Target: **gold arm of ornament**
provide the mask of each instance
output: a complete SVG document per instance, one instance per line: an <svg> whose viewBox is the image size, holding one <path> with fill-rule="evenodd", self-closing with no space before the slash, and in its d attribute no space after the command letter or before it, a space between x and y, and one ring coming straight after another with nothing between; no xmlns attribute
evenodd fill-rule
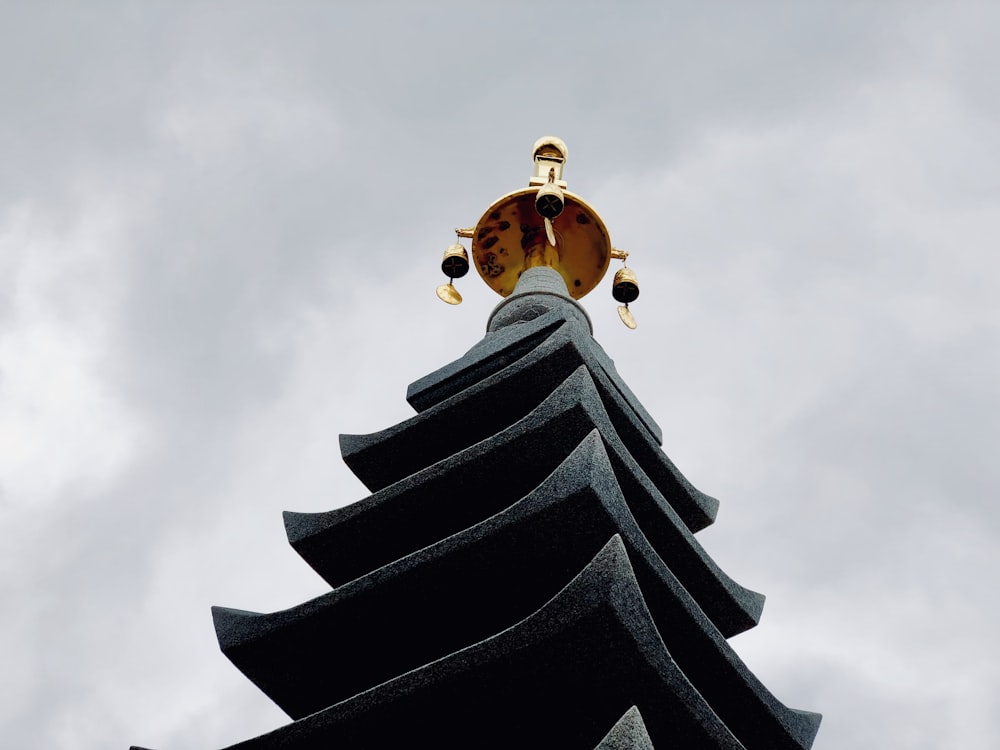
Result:
<svg viewBox="0 0 1000 750"><path fill-rule="evenodd" d="M475 227L470 227L466 228L455 228L455 232L458 237L463 238L470 238L474 237Z"/></svg>
<svg viewBox="0 0 1000 750"><path fill-rule="evenodd" d="M618 260L626 260L630 252L616 248L611 248L611 258Z"/></svg>

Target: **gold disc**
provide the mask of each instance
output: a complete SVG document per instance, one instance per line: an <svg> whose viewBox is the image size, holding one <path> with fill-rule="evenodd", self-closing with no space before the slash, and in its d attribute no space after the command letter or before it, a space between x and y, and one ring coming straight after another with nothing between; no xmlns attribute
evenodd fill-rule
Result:
<svg viewBox="0 0 1000 750"><path fill-rule="evenodd" d="M437 296L443 301L452 305L459 305L462 301L462 296L454 286L451 283L437 286L436 292Z"/></svg>
<svg viewBox="0 0 1000 750"><path fill-rule="evenodd" d="M485 282L501 296L506 297L512 293L521 274L527 268L539 266L553 267L561 274L572 298L579 299L595 288L608 270L612 250L606 227L597 212L580 197L568 192L564 193L564 210L556 219L546 220L538 214L535 205L538 187L528 187L503 196L487 209L474 229L470 251L471 261Z"/></svg>
<svg viewBox="0 0 1000 750"><path fill-rule="evenodd" d="M618 313L623 323L630 329L636 330L637 324L633 315L626 304L618 307Z"/></svg>

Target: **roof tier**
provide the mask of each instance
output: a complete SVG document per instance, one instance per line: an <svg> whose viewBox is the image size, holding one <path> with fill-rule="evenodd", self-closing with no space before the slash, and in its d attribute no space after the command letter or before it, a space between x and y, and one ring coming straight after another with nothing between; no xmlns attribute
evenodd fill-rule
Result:
<svg viewBox="0 0 1000 750"><path fill-rule="evenodd" d="M660 431L617 374L570 299L527 300L461 359L410 386L408 397L419 414L379 433L341 436L343 458L374 494L345 507L319 514L284 514L291 546L333 587L332 592L287 610L267 615L219 607L213 610L220 645L231 661L295 720L292 724L232 748L389 746L404 741L445 746L808 748L819 725L819 715L787 709L753 676L725 640L757 623L764 598L729 579L693 536L713 519L719 503L694 488L659 449Z"/></svg>

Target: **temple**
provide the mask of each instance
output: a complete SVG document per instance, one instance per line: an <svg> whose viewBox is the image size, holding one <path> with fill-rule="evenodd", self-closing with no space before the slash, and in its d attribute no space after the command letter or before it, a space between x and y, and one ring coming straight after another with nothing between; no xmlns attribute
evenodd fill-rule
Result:
<svg viewBox="0 0 1000 750"><path fill-rule="evenodd" d="M241 672L290 716L292 722L229 750L422 747L460 748L701 749L793 750L811 747L821 716L788 708L761 684L726 641L758 623L764 596L744 588L719 569L694 536L715 519L718 502L692 486L662 451L660 429L616 372L614 364L593 338L589 316L577 300L600 283L611 261L628 255L612 247L600 216L561 179L566 144L548 137L534 146L535 171L527 189L508 194L489 207L475 228L456 230L459 239L468 238L479 275L504 298L489 318L486 335L459 359L410 385L406 396L417 415L375 434L341 436L342 458L373 494L350 505L319 514L285 513L290 546L332 587L328 594L270 615L218 607L212 610L221 650ZM452 282L469 268L468 253L459 241L446 252L442 268L450 278L437 295L453 305L462 300ZM622 321L635 328L629 305L639 294L634 274L625 266L615 276L614 291Z"/></svg>

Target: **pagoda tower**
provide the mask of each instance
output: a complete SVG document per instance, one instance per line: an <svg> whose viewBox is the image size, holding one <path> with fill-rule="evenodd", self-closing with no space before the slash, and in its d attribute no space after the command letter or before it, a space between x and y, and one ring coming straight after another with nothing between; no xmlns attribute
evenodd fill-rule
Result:
<svg viewBox="0 0 1000 750"><path fill-rule="evenodd" d="M292 718L291 724L234 745L229 750L283 750L410 747L491 748L796 750L811 747L821 716L788 708L762 686L726 641L758 623L764 598L727 577L694 537L715 519L718 502L693 487L660 449L661 430L617 374L612 361L593 338L589 316L577 301L601 281L613 260L628 256L611 246L604 222L583 199L567 191L562 175L567 149L556 137L536 142L530 186L498 199L474 228L455 231L470 241L474 264L485 282L504 297L488 320L487 333L464 356L410 385L406 396L417 415L378 433L340 436L343 459L373 494L351 505L316 514L284 513L290 546L332 587L328 593L293 608L267 614L217 607L212 612L221 649L237 668ZM466 274L470 255L458 241L447 250L441 267L450 278L437 295L453 305L462 300L451 280ZM631 268L617 271L613 289L624 324L636 327L629 305L639 294Z"/></svg>

